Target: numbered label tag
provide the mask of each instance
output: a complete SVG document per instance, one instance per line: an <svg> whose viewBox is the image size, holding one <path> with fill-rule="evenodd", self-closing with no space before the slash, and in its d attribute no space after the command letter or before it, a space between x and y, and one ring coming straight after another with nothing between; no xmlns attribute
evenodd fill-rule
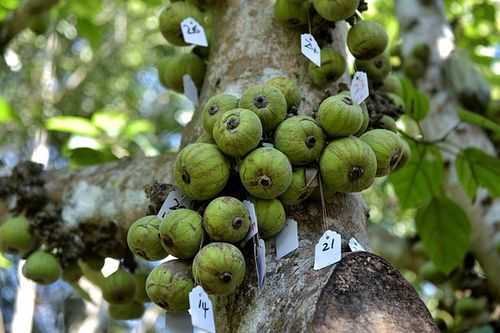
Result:
<svg viewBox="0 0 500 333"><path fill-rule="evenodd" d="M297 249L299 245L298 232L298 226L297 221L292 219L288 219L285 226L280 233L276 236L276 254L278 259L283 257Z"/></svg>
<svg viewBox="0 0 500 333"><path fill-rule="evenodd" d="M106 278L110 276L110 275L114 273L119 269L120 265L120 261L113 258L107 257L106 256L104 264L101 270L102 275Z"/></svg>
<svg viewBox="0 0 500 333"><path fill-rule="evenodd" d="M366 251L360 243L353 237L351 237L348 243L350 248L352 252L365 251Z"/></svg>
<svg viewBox="0 0 500 333"><path fill-rule="evenodd" d="M165 218L171 211L182 208L188 208L191 203L189 199L183 194L176 190L172 190L168 195L166 199L162 205L157 215L160 218Z"/></svg>
<svg viewBox="0 0 500 333"><path fill-rule="evenodd" d="M351 86L351 96L354 102L358 104L360 104L369 96L368 79L366 73L362 72L356 72L353 78Z"/></svg>
<svg viewBox="0 0 500 333"><path fill-rule="evenodd" d="M197 286L190 292L189 297L191 320L193 326L209 332L211 333L215 333L215 328L214 313L212 303L207 294L201 286Z"/></svg>
<svg viewBox="0 0 500 333"><path fill-rule="evenodd" d="M266 252L265 241L259 238L256 247L256 266L257 270L258 286L261 290L264 284L266 269Z"/></svg>
<svg viewBox="0 0 500 333"><path fill-rule="evenodd" d="M183 76L183 81L184 95L192 102L194 106L198 106L199 101L198 98L198 91L196 86L194 82L190 76L186 74L184 75Z"/></svg>
<svg viewBox="0 0 500 333"><path fill-rule="evenodd" d="M341 236L336 232L329 230L327 230L320 239L315 248L315 253L314 270L319 270L326 267L336 263L341 260Z"/></svg>
<svg viewBox="0 0 500 333"><path fill-rule="evenodd" d="M181 28L184 40L186 43L191 44L207 47L208 43L206 35L203 26L199 23L192 17L188 17L181 22Z"/></svg>
<svg viewBox="0 0 500 333"><path fill-rule="evenodd" d="M314 37L310 34L302 34L301 37L301 50L302 54L319 67L321 66L321 60L320 49Z"/></svg>
<svg viewBox="0 0 500 333"><path fill-rule="evenodd" d="M244 200L243 203L247 209L251 221L250 225L249 230L243 242L244 243L251 239L253 237L258 233L258 229L257 218L254 204L248 200Z"/></svg>

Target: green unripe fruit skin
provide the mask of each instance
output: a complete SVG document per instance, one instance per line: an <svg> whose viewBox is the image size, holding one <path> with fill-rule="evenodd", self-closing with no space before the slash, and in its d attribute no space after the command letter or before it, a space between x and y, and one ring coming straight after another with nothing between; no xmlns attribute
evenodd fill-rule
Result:
<svg viewBox="0 0 500 333"><path fill-rule="evenodd" d="M306 1L296 2L292 0L277 0L274 7L274 17L279 21L286 24L291 28L303 26L307 24L308 20L308 16L309 2Z"/></svg>
<svg viewBox="0 0 500 333"><path fill-rule="evenodd" d="M119 268L116 272L105 278L104 277L102 288L103 297L108 303L117 304L123 304L128 303L132 301L135 295L136 289L136 282L132 274L126 271L122 268Z"/></svg>
<svg viewBox="0 0 500 333"><path fill-rule="evenodd" d="M215 144L215 142L212 136L212 134L208 134L207 132L203 131L201 135L197 138L196 143L202 143Z"/></svg>
<svg viewBox="0 0 500 333"><path fill-rule="evenodd" d="M291 79L284 77L276 77L266 82L266 84L274 87L279 89L284 96L286 100L288 109L294 108L292 107L298 108L301 102L301 95L300 90L295 81Z"/></svg>
<svg viewBox="0 0 500 333"><path fill-rule="evenodd" d="M319 15L326 19L330 21L337 21L344 20L354 15L359 5L359 0L338 0L334 1L328 0L313 0L313 4L315 9Z"/></svg>
<svg viewBox="0 0 500 333"><path fill-rule="evenodd" d="M394 74L390 74L384 81L383 83L382 90L388 93L392 93L401 97L403 94L403 90L400 79L395 75Z"/></svg>
<svg viewBox="0 0 500 333"><path fill-rule="evenodd" d="M362 71L366 73L370 81L377 83L382 83L386 77L390 74L392 68L389 57L386 53L382 53L382 54L371 59L367 60L362 60L356 59L354 64L357 71Z"/></svg>
<svg viewBox="0 0 500 333"><path fill-rule="evenodd" d="M203 23L203 15L196 6L185 2L175 2L167 6L160 14L159 21L160 30L165 39L170 43L177 46L182 46L187 45L184 40L181 28L181 22L188 17L192 17L201 24Z"/></svg>
<svg viewBox="0 0 500 333"><path fill-rule="evenodd" d="M361 105L363 116L363 122L361 128L355 134L355 136L360 136L364 133L365 133L368 128L370 124L370 118L368 110L365 104L364 103Z"/></svg>
<svg viewBox="0 0 500 333"><path fill-rule="evenodd" d="M203 247L198 253L194 259L192 268L194 278L203 288L207 293L215 295L228 295L233 294L243 281L246 270L246 266L244 257L240 250L234 245L227 243L215 242Z"/></svg>
<svg viewBox="0 0 500 333"><path fill-rule="evenodd" d="M99 270L103 267L105 260L104 258L96 255L91 256L80 259L79 260L79 264L80 268L83 265L89 268L90 269L98 271Z"/></svg>
<svg viewBox="0 0 500 333"><path fill-rule="evenodd" d="M306 116L295 116L287 119L279 125L275 132L275 147L286 155L290 161L292 165L305 165L318 159L325 145L325 136L322 129L313 118Z"/></svg>
<svg viewBox="0 0 500 333"><path fill-rule="evenodd" d="M146 291L150 299L156 304L168 312L177 312L189 310L189 292L194 288L194 283L191 271L191 267L188 263L178 260L172 260L161 264L153 269L146 280Z"/></svg>
<svg viewBox="0 0 500 333"><path fill-rule="evenodd" d="M213 137L218 147L227 155L235 157L240 157L244 156L249 152L257 147L262 138L263 130L261 122L258 116L252 111L238 108L224 113L216 122L213 129Z"/></svg>
<svg viewBox="0 0 500 333"><path fill-rule="evenodd" d="M406 76L412 80L415 81L423 77L425 73L426 70L425 65L421 60L415 57L410 56L404 60L403 67L403 71Z"/></svg>
<svg viewBox="0 0 500 333"><path fill-rule="evenodd" d="M158 65L159 79L162 85L177 92L183 92L183 75L189 75L197 87L201 88L205 76L206 66L203 60L193 53L184 53L175 55L162 59Z"/></svg>
<svg viewBox="0 0 500 333"><path fill-rule="evenodd" d="M142 317L144 313L144 304L136 301L132 301L134 302L123 304L110 304L108 310L109 316L115 320L129 320L138 319Z"/></svg>
<svg viewBox="0 0 500 333"><path fill-rule="evenodd" d="M395 106L399 108L404 112L405 108L405 104L402 98L399 96L395 94L391 93L387 93L387 95Z"/></svg>
<svg viewBox="0 0 500 333"><path fill-rule="evenodd" d="M206 132L212 136L213 128L216 121L226 112L237 108L238 106L239 99L232 95L224 94L221 94L210 97L202 109L202 114L203 126Z"/></svg>
<svg viewBox="0 0 500 333"><path fill-rule="evenodd" d="M287 191L282 194L279 198L285 205L297 205L301 203L307 199L312 193L314 191L314 187L311 186L307 186L307 181L305 172L305 168L298 168L293 171L292 182ZM260 227L260 219L259 221L259 229Z"/></svg>
<svg viewBox="0 0 500 333"><path fill-rule="evenodd" d="M27 259L22 269L22 272L25 277L39 284L50 284L58 280L61 275L62 270L58 261L56 257L53 255L44 251L39 250L31 254Z"/></svg>
<svg viewBox="0 0 500 333"><path fill-rule="evenodd" d="M212 240L234 243L241 241L247 235L250 224L249 216L246 208L244 204L236 198L227 196L217 198L211 201L205 210L203 218L203 227Z"/></svg>
<svg viewBox="0 0 500 333"><path fill-rule="evenodd" d="M407 164L411 157L411 151L410 147L405 139L404 140L401 136L397 136L400 141L400 145L402 153L401 158L399 162L394 170L395 171L399 170Z"/></svg>
<svg viewBox="0 0 500 333"><path fill-rule="evenodd" d="M239 107L250 110L256 113L259 118L260 118L264 131L269 131L275 128L286 118L287 112L287 103L285 98L279 89L269 85L256 85L245 90L240 100Z"/></svg>
<svg viewBox="0 0 500 333"><path fill-rule="evenodd" d="M365 60L371 59L383 53L388 44L388 38L387 34L382 26L376 22L363 20L355 25L349 30L347 38L347 44L350 51L353 56L358 59Z"/></svg>
<svg viewBox="0 0 500 333"><path fill-rule="evenodd" d="M367 132L359 138L370 146L374 152L377 160L377 171L376 176L379 177L387 175L396 169L403 158L403 149L400 138L394 132L384 129L375 129Z"/></svg>
<svg viewBox="0 0 500 333"><path fill-rule="evenodd" d="M240 168L240 178L245 189L252 195L261 199L272 199L277 197L286 191L291 184L292 176L292 167L287 157L283 153L276 149L268 147L264 147L255 150L248 155L243 161Z"/></svg>
<svg viewBox="0 0 500 333"><path fill-rule="evenodd" d="M175 162L175 180L177 185L185 195L194 200L206 200L215 197L225 186L229 178L230 172L230 163L215 145L202 143L195 143L187 146L180 151Z"/></svg>
<svg viewBox="0 0 500 333"><path fill-rule="evenodd" d="M389 130L396 133L397 131L397 127L396 123L394 119L388 116L384 115L379 121L380 128L384 129Z"/></svg>
<svg viewBox="0 0 500 333"><path fill-rule="evenodd" d="M251 198L251 201L254 203L258 224L258 229L260 237L264 239L268 239L278 234L282 230L285 225L286 221L286 214L285 210L281 201L277 199L265 200L263 199Z"/></svg>
<svg viewBox="0 0 500 333"><path fill-rule="evenodd" d="M420 60L426 65L429 61L431 53L430 47L426 44L422 43L416 45L411 52L412 56L413 56Z"/></svg>
<svg viewBox="0 0 500 333"><path fill-rule="evenodd" d="M160 236L163 247L174 256L181 259L188 259L194 257L200 248L203 241L203 237L202 218L198 212L188 209L178 209L169 213L162 222L160 226Z"/></svg>
<svg viewBox="0 0 500 333"><path fill-rule="evenodd" d="M375 154L369 146L357 137L350 137L333 141L326 147L320 160L320 167L321 175L324 185L331 190L338 192L359 192L366 189L371 186L375 178L377 167L377 163Z"/></svg>
<svg viewBox="0 0 500 333"><path fill-rule="evenodd" d="M30 231L30 226L28 220L22 215L20 215L9 219L5 223L0 226L0 252L8 252L16 254L24 255L36 247L36 242Z"/></svg>
<svg viewBox="0 0 500 333"><path fill-rule="evenodd" d="M150 300L146 292L146 281L147 277L149 274L149 272L143 271L138 271L136 270L133 275L136 284L136 288L134 296L134 301L142 304L143 303L150 302Z"/></svg>
<svg viewBox="0 0 500 333"><path fill-rule="evenodd" d="M78 281L83 274L81 269L77 262L75 262L77 261L73 262L68 266L63 269L62 274L62 278L66 281L70 282L74 282Z"/></svg>
<svg viewBox="0 0 500 333"><path fill-rule="evenodd" d="M325 87L329 83L331 83L339 79L344 73L347 67L345 58L338 52L330 48L324 48L320 50L321 54L321 66L319 67L313 63L309 63L308 68L308 74L313 84L319 87Z"/></svg>
<svg viewBox="0 0 500 333"><path fill-rule="evenodd" d="M481 313L486 310L487 306L486 299L482 298L476 299L478 298L467 297L458 300L457 301L454 308L455 313L464 317L473 317Z"/></svg>
<svg viewBox="0 0 500 333"><path fill-rule="evenodd" d="M161 222L161 219L155 215L146 216L135 221L130 227L127 234L127 243L129 248L134 254L147 260L154 261L165 258L168 254L161 245L159 234L159 227Z"/></svg>
<svg viewBox="0 0 500 333"><path fill-rule="evenodd" d="M320 125L329 137L337 137L353 135L359 131L364 121L363 111L361 106L355 104L348 93L342 93L337 95L329 97L321 103L318 112L318 121Z"/></svg>

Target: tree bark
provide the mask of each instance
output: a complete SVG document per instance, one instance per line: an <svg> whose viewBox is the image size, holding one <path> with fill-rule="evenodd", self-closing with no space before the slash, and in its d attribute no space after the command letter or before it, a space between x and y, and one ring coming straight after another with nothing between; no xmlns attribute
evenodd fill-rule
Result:
<svg viewBox="0 0 500 333"><path fill-rule="evenodd" d="M422 124L426 141L440 139L460 122L456 111L460 105L449 89L441 74L442 65L454 48L454 38L444 10L444 4L442 0L435 0L429 5L423 5L424 1L398 0L396 4L396 10L401 29L402 49L404 55L410 53L414 46L423 43L429 45L432 52L431 59L424 78L420 80L419 87L431 97L431 111ZM450 162L446 191L449 196L462 206L469 217L472 229L472 235L471 250L483 268L488 279L491 292L496 298L500 300L500 257L495 248L495 223L498 223L498 213L500 209L500 199L492 202L485 200L487 194L483 191L479 192L476 200L472 203L459 184L454 165L455 156L444 152L445 159ZM495 156L495 148L484 132L478 127L464 123L459 125L447 138L447 142L463 149L470 147L479 148Z"/></svg>

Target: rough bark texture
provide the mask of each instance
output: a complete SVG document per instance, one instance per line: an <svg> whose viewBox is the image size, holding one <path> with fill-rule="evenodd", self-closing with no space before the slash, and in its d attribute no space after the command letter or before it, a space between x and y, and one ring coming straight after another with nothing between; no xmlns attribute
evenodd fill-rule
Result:
<svg viewBox="0 0 500 333"><path fill-rule="evenodd" d="M460 122L457 115L458 101L453 96L441 74L442 65L454 47L453 33L446 19L443 1L435 0L429 5L423 5L423 1L398 0L396 4L398 20L401 24L401 35L403 42L403 54L409 54L414 46L420 43L429 45L432 51L431 60L424 78L420 80L419 86L431 96L431 111L423 123L424 134L425 140L433 140L441 138ZM445 153L446 160L450 162L449 175L446 186L448 195L463 207L470 219L472 228L472 239L471 250L480 263L489 279L490 289L497 299L500 298L500 257L496 251L494 242L495 226L499 222L500 200L493 201L483 200L486 196L484 192L478 193L476 200L473 204L461 188L456 175L454 165L455 156ZM478 127L466 124L460 124L448 137L447 141L460 148L475 147L494 155L495 149L485 133Z"/></svg>

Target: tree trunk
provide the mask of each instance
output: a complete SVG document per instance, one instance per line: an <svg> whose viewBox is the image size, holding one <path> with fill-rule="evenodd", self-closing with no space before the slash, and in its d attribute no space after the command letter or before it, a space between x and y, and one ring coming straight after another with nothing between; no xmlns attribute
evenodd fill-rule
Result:
<svg viewBox="0 0 500 333"><path fill-rule="evenodd" d="M267 242L266 269L266 281L262 290L257 290L255 269L250 247L246 247L248 274L240 290L235 296L215 298L217 332L387 332L436 332L431 316L411 285L393 268L381 258L368 253L349 253L335 266L313 271L315 245L323 232L320 220L322 216L320 203L310 202L300 207L288 210L288 215L298 221L300 244L297 252L280 260L275 259L273 242ZM250 85L264 82L273 76L284 75L295 79L301 88L303 99L299 112L310 114L325 96L325 92L312 87L307 75L307 61L300 53L300 33L273 21L273 0L227 0L217 8L217 33L213 43L205 82L201 94L202 102L215 93L228 92L239 94ZM47 188L52 200L62 205L62 218L65 224L74 225L91 221L96 224L114 221L119 225L123 233L135 219L145 214L149 203L144 193L144 187L156 180L162 183L173 184L172 171L174 154L154 158L127 159L115 163L68 172L58 172L47 175ZM327 222L329 228L340 233L345 240L354 237L368 249L366 226L368 209L359 194L337 194L327 208L328 215ZM339 23L331 32L332 46L345 54L346 23ZM198 111L183 133L183 145L193 141L201 133L200 116ZM339 82L349 83L347 73ZM337 87L333 86L330 91L336 91Z"/></svg>
<svg viewBox="0 0 500 333"><path fill-rule="evenodd" d="M409 54L414 46L423 43L427 44L432 51L431 60L424 77L419 83L419 87L431 97L431 111L423 122L424 136L426 140L433 140L441 138L459 123L457 112L459 105L441 74L441 68L455 45L452 31L447 21L442 0L435 0L428 5L423 5L424 1L418 1L398 0L396 4L396 10L401 29L401 38L403 42L403 54ZM495 223L498 223L498 213L500 209L500 200L492 201L484 200L488 195L482 191L478 193L476 201L472 203L459 184L456 174L454 164L455 156L444 152L445 159L450 162L448 172L449 176L446 186L448 195L464 208L471 222L472 230L471 250L483 268L487 277L492 294L500 300L500 257L495 248ZM465 124L461 124L448 136L447 141L463 149L470 147L479 148L495 156L495 148L484 132L476 126Z"/></svg>

